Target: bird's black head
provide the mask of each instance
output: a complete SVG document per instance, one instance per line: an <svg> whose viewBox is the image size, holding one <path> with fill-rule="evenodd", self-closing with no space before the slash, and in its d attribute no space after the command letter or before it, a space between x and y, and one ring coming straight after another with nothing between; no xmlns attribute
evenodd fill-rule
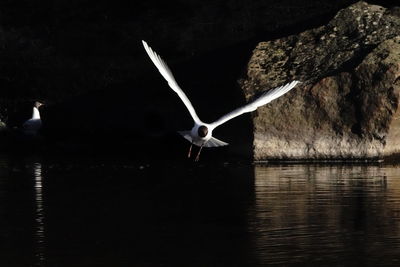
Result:
<svg viewBox="0 0 400 267"><path fill-rule="evenodd" d="M44 106L44 104L38 101L37 100L34 104L34 107L38 108L42 106L43 104Z"/></svg>
<svg viewBox="0 0 400 267"><path fill-rule="evenodd" d="M204 126L200 126L198 129L198 135L203 138L206 136L207 136L208 132L208 128L207 127L203 125Z"/></svg>

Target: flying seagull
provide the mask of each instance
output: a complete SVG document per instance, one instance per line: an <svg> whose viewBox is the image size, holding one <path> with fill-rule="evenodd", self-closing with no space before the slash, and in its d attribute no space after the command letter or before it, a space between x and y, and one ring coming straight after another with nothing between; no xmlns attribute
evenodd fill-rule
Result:
<svg viewBox="0 0 400 267"><path fill-rule="evenodd" d="M37 101L34 103L32 116L29 120L25 121L23 125L22 124L24 134L33 136L37 135L37 134L40 129L42 125L39 109L43 104L43 103Z"/></svg>
<svg viewBox="0 0 400 267"><path fill-rule="evenodd" d="M181 88L180 88L167 64L162 60L160 56L151 49L146 42L142 40L143 45L150 58L161 74L167 81L172 90L176 92L181 99L188 110L194 122L194 125L192 129L187 131L179 131L180 134L191 143L188 154L190 158L193 144L200 147L195 160L199 160L200 153L203 147L214 147L225 146L229 144L212 137L212 133L215 128L232 119L244 113L251 112L262 106L283 95L296 86L300 82L295 80L287 84L268 91L263 94L258 98L251 102L223 116L217 120L211 123L205 123L201 121L191 103Z"/></svg>

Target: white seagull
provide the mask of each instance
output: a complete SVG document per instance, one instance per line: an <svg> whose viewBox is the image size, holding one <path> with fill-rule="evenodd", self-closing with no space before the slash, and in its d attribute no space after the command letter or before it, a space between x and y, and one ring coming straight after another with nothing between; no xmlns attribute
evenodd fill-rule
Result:
<svg viewBox="0 0 400 267"><path fill-rule="evenodd" d="M213 137L212 133L215 128L232 119L244 113L251 112L288 92L297 85L299 81L293 81L287 84L268 91L264 93L258 98L251 102L223 116L217 120L211 123L205 123L201 121L191 103L181 88L180 88L167 64L162 60L160 56L151 49L146 42L142 40L143 45L150 58L161 74L167 81L172 90L176 92L181 99L188 110L194 122L194 125L192 129L187 131L179 131L180 134L191 143L188 154L188 157L190 157L193 144L200 147L195 160L199 160L200 153L203 147L216 147L229 145L226 143Z"/></svg>
<svg viewBox="0 0 400 267"><path fill-rule="evenodd" d="M38 132L40 129L42 125L39 109L43 104L43 103L37 101L34 103L32 116L29 120L25 121L23 125L22 124L24 134L29 135L35 136Z"/></svg>

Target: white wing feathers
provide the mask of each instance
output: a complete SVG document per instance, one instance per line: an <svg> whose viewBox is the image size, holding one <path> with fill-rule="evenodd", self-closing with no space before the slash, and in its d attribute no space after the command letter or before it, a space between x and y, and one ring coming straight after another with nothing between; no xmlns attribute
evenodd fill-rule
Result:
<svg viewBox="0 0 400 267"><path fill-rule="evenodd" d="M298 81L292 81L292 82L280 87L270 90L262 95L254 101L227 114L223 116L219 119L211 124L214 128L217 127L222 124L229 120L238 116L244 113L250 112L256 110L257 108L266 104L290 91L293 88L300 82Z"/></svg>
<svg viewBox="0 0 400 267"><path fill-rule="evenodd" d="M258 98L254 101L227 114L211 124L209 125L214 128L224 123L229 120L238 116L244 113L250 112L255 110L259 107L264 105L281 96L288 92L297 85L300 81L292 81L292 82L280 87L278 87L263 94ZM146 51L150 58L161 74L167 81L172 90L176 92L183 102L191 115L194 121L198 124L202 124L193 107L191 103L185 94L179 86L176 81L171 71L165 62L161 58L161 57L150 48L145 41L142 41L144 47Z"/></svg>
<svg viewBox="0 0 400 267"><path fill-rule="evenodd" d="M172 90L176 92L183 102L191 115L193 119L196 123L200 124L201 122L194 109L191 103L185 94L179 86L176 81L171 71L167 65L161 58L161 57L150 48L145 41L142 41L144 47L146 51L150 58L161 74L165 79L168 83Z"/></svg>

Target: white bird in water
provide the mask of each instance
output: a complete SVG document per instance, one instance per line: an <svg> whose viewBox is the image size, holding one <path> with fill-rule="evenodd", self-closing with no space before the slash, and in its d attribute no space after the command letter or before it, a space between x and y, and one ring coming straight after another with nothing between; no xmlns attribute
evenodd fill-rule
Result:
<svg viewBox="0 0 400 267"><path fill-rule="evenodd" d="M253 101L223 116L214 122L210 123L205 123L201 121L197 115L195 110L187 97L177 83L171 71L165 62L161 58L161 57L150 48L146 42L142 40L143 45L150 58L161 74L167 81L169 85L179 96L188 110L194 122L194 125L192 129L187 131L179 131L180 134L191 143L188 154L190 158L193 144L200 147L195 160L199 160L200 153L203 147L216 147L229 145L226 143L213 137L212 133L215 128L232 119L244 113L251 112L288 92L297 85L299 81L293 81L287 84L268 91Z"/></svg>
<svg viewBox="0 0 400 267"><path fill-rule="evenodd" d="M24 134L29 135L33 135L31 136L37 135L37 134L40 129L42 125L39 109L43 104L43 103L37 101L34 103L32 116L29 120L25 121L23 125L22 124Z"/></svg>

